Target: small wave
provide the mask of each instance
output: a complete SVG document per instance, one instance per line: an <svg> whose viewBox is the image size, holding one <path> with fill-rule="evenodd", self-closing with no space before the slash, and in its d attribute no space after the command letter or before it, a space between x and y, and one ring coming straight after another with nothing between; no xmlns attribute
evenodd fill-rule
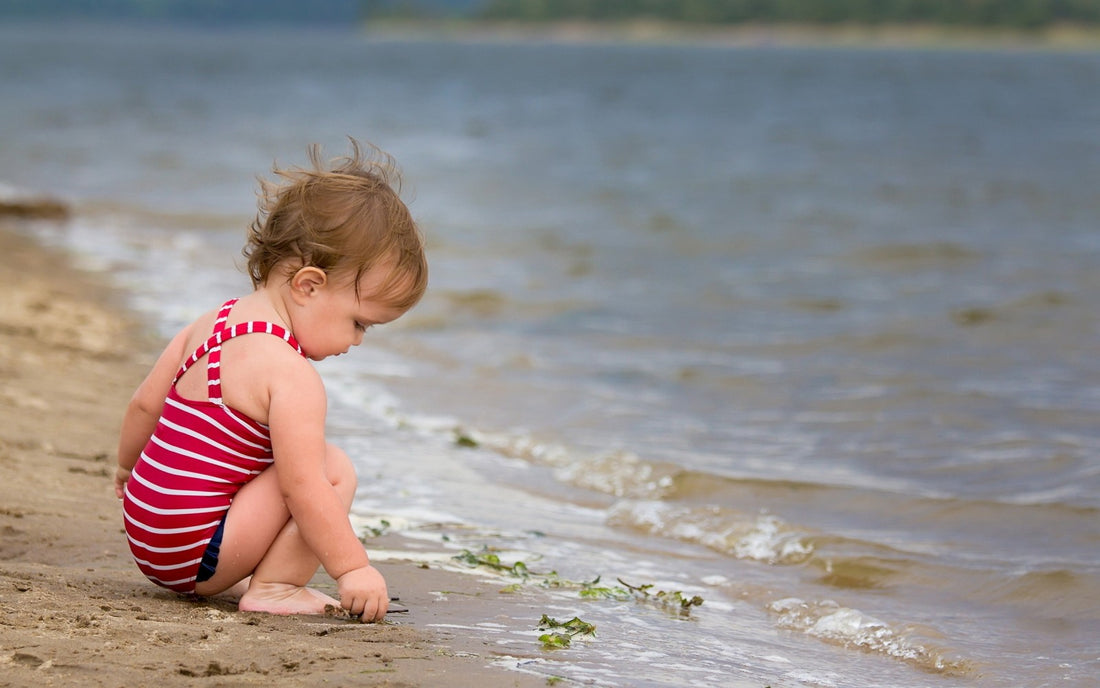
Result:
<svg viewBox="0 0 1100 688"><path fill-rule="evenodd" d="M569 298L551 299L523 298L515 290L486 288L460 289L439 288L429 292L425 299L411 315L415 316L414 323L419 329L438 329L452 327L457 323L465 323L471 319L482 320L506 319L510 323L535 320L547 321L584 308L584 303Z"/></svg>
<svg viewBox="0 0 1100 688"><path fill-rule="evenodd" d="M1095 573L1065 569L1052 569L1039 571L1029 571L1001 577L995 581L984 581L982 586L971 591L972 598L982 600L992 604L1012 607L1021 610L1034 619L1058 619L1060 623L1082 622L1094 623L1100 619L1100 576Z"/></svg>
<svg viewBox="0 0 1100 688"><path fill-rule="evenodd" d="M981 254L971 248L952 242L933 242L921 244L888 244L862 249L852 256L857 262L896 269L914 269L952 267L967 264L979 258Z"/></svg>
<svg viewBox="0 0 1100 688"><path fill-rule="evenodd" d="M675 489L677 475L684 470L673 464L646 461L629 451L618 451L589 456L581 456L561 445L542 442L524 434L490 433L468 430L455 426L449 430L467 446L484 447L504 456L554 468L556 478L560 481L578 487L618 497L657 499L664 497Z"/></svg>
<svg viewBox="0 0 1100 688"><path fill-rule="evenodd" d="M763 504L785 499L793 489L803 497L822 492L821 501L846 498L848 486L754 476L734 476L690 469L676 463L651 460L623 448L588 454L562 442L544 440L524 431L491 431L470 427L454 416L434 416L402 412L394 401L384 405L384 417L388 422L423 434L448 437L461 447L485 450L506 457L553 469L555 478L562 483L620 498L643 500L677 500L693 502L707 501L728 503L735 498ZM896 503L897 495L890 493L883 498Z"/></svg>
<svg viewBox="0 0 1100 688"><path fill-rule="evenodd" d="M741 559L758 561L770 564L791 565L803 563L813 555L814 548L807 534L798 531L776 516L767 514L749 515L716 506L696 507L679 507L657 502L626 501L615 505L611 510L608 519L611 525L637 528L653 534L702 545L719 552Z"/></svg>
<svg viewBox="0 0 1100 688"><path fill-rule="evenodd" d="M969 661L952 657L944 650L920 641L913 631L892 628L889 624L850 608L843 607L830 600L810 602L794 597L777 600L768 605L768 610L777 615L777 625L784 629L802 632L830 643L881 654L905 661L924 671L955 676L973 675L974 670Z"/></svg>
<svg viewBox="0 0 1100 688"><path fill-rule="evenodd" d="M681 469L675 466L648 462L629 452L616 452L612 454L574 461L558 469L556 476L559 480L584 488L594 490L619 497L659 498L670 492L674 486L676 473Z"/></svg>
<svg viewBox="0 0 1100 688"><path fill-rule="evenodd" d="M489 317L499 315L508 304L508 298L503 294L497 291L489 289L475 289L477 290L442 292L441 296L457 314L466 315L472 315L478 317Z"/></svg>
<svg viewBox="0 0 1100 688"><path fill-rule="evenodd" d="M981 325L992 322L1005 322L1016 321L1023 326L1030 326L1039 318L1050 318L1057 310L1072 306L1074 302L1073 297L1065 292L1050 290L1046 290L1028 294L1014 301L986 305L966 306L953 309L950 314L956 324L966 326Z"/></svg>

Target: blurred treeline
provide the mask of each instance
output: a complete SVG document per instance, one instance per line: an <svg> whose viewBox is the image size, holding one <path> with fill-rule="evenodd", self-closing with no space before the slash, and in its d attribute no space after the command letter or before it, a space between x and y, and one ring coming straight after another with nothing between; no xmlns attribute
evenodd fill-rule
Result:
<svg viewBox="0 0 1100 688"><path fill-rule="evenodd" d="M741 23L780 23L825 24L845 22L863 24L935 24L974 27L1039 28L1059 23L1100 24L1100 0L487 0L479 14L486 19L533 21L561 21L565 20L616 21L645 18L677 22L734 24Z"/></svg>
<svg viewBox="0 0 1100 688"><path fill-rule="evenodd" d="M361 19L366 3L362 0L87 0L0 0L0 18L11 18L41 20L68 19L117 19L145 21L191 21L213 23L293 22L310 23L349 23Z"/></svg>
<svg viewBox="0 0 1100 688"><path fill-rule="evenodd" d="M529 22L570 21L611 22L644 19L693 24L930 24L980 28L991 27L1038 29L1059 23L1100 25L1100 0L6 0L0 0L0 18L115 18L160 21L348 23L387 17L422 18L452 17L473 20L508 20Z"/></svg>

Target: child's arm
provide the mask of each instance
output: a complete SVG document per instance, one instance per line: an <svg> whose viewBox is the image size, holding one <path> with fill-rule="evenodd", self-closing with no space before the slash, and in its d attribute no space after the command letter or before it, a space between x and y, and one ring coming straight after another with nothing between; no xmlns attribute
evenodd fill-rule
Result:
<svg viewBox="0 0 1100 688"><path fill-rule="evenodd" d="M345 505L325 474L326 443L324 429L327 402L322 381L311 365L300 359L300 364L281 368L270 386L269 422L280 489L303 538L332 578L338 582L341 605L368 621L381 619L388 605L388 596L384 579L371 565L365 550L351 526Z"/></svg>
<svg viewBox="0 0 1100 688"><path fill-rule="evenodd" d="M189 326L175 336L162 353L148 375L133 394L123 417L118 452L118 466L114 480L116 496L122 500L124 488L132 470L154 431L174 376L184 356L184 347L191 329Z"/></svg>

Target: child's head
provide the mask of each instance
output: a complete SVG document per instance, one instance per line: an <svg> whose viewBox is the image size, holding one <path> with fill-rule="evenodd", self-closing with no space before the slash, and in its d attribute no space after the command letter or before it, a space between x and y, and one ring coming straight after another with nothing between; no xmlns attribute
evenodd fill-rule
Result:
<svg viewBox="0 0 1100 688"><path fill-rule="evenodd" d="M270 279L291 279L300 268L317 267L334 279L356 285L357 297L374 299L405 312L418 302L426 289L428 272L422 237L405 204L399 199L400 178L392 157L370 145L366 157L358 143L351 138L352 155L334 160L328 167L321 160L318 145L309 148L311 168L275 168L281 183L261 179L259 211L249 228L247 243L243 251L253 285L258 288ZM373 268L386 269L390 273L373 294L357 294L361 277Z"/></svg>

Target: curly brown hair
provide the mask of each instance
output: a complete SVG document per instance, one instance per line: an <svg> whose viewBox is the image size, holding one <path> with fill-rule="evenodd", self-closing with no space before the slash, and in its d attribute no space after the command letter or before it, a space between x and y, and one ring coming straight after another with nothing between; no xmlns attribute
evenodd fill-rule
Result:
<svg viewBox="0 0 1100 688"><path fill-rule="evenodd" d="M310 168L272 168L277 181L260 179L259 211L250 225L243 253L254 288L264 284L278 270L285 271L287 280L302 267L316 267L337 278L355 279L357 297L359 280L371 267L392 261L388 277L373 297L406 311L418 302L426 290L428 273L423 238L405 203L400 198L401 177L393 157L369 143L365 149L350 136L351 155L334 159L326 165L321 158L321 147L315 143L308 148Z"/></svg>

